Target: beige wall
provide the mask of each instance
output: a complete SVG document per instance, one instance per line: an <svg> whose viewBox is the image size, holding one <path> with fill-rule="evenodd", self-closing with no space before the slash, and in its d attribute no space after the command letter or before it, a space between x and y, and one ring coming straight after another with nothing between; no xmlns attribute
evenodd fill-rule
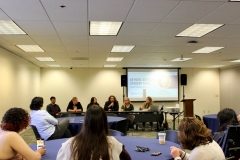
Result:
<svg viewBox="0 0 240 160"><path fill-rule="evenodd" d="M40 68L24 60L5 50L1 48L0 49L0 103L0 119L9 108L14 107L20 107L29 110L29 106L31 98L36 95L40 95Z"/></svg>
<svg viewBox="0 0 240 160"><path fill-rule="evenodd" d="M227 108L231 108L235 110L237 114L240 114L240 96L239 98L240 92L240 84L239 86L240 78L240 66L236 67L230 68L220 70L220 88L221 98L220 105L221 109Z"/></svg>
<svg viewBox="0 0 240 160"><path fill-rule="evenodd" d="M45 103L44 106L48 105L50 96L56 96L58 105L59 104L63 111L65 111L68 103L73 96L77 96L82 104L85 111L87 105L89 102L91 97L93 96L97 97L99 104L103 106L105 102L110 94L114 94L117 98L121 105L122 99L122 88L120 85L120 76L125 73L125 69L107 69L75 68L71 70L69 69L57 69L41 68L41 94L44 98ZM220 110L219 99L219 69L181 69L180 74L188 74L188 84L185 88L185 92L186 98L192 98L197 99L194 103L195 107L194 109L195 113L201 116L205 114L216 113ZM164 104L167 107L171 107L176 105L176 102L169 102ZM141 105L141 103L134 103L135 108L138 109ZM180 85L180 101L182 98L182 88ZM155 103L160 105L162 103Z"/></svg>

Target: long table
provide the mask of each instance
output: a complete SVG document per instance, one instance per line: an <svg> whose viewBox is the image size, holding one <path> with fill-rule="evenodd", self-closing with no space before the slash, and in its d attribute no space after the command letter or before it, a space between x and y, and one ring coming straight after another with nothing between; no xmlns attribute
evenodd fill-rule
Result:
<svg viewBox="0 0 240 160"><path fill-rule="evenodd" d="M132 137L124 136L120 136L118 137L114 137L118 140L123 144L133 160L171 160L173 159L170 154L170 146L181 147L177 144L172 142L166 141L165 145L160 145L157 139L150 138ZM46 151L46 155L42 156L42 160L52 160L56 159L56 158L58 151L62 145L62 143L66 141L68 139L56 139L58 140L53 140L47 141L45 142L47 153ZM151 150L147 152L136 152L135 150L136 146L147 147ZM152 154L154 152L161 152L162 154L158 156L151 156L151 152ZM36 144L34 144L30 146L33 150L36 150Z"/></svg>

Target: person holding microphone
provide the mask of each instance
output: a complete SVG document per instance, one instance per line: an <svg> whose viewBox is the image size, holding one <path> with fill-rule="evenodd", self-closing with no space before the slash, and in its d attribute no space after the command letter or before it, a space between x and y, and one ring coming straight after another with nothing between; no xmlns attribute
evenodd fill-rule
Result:
<svg viewBox="0 0 240 160"><path fill-rule="evenodd" d="M115 96L114 95L110 95L108 99L109 100L105 102L104 109L106 111L118 111L119 109L119 105L118 101L117 101Z"/></svg>

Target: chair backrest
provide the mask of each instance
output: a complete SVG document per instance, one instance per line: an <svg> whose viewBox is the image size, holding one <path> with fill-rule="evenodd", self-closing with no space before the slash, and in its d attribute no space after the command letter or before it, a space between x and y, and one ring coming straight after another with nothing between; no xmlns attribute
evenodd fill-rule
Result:
<svg viewBox="0 0 240 160"><path fill-rule="evenodd" d="M33 131L36 138L36 139L41 138L41 137L35 125L30 125Z"/></svg>
<svg viewBox="0 0 240 160"><path fill-rule="evenodd" d="M178 132L174 130L166 130L166 141L174 142L175 143L180 144L179 140L178 139ZM158 133L157 133L156 137L158 140L159 136L158 138Z"/></svg>
<svg viewBox="0 0 240 160"><path fill-rule="evenodd" d="M232 157L234 156L233 160L239 160L240 158L240 129L240 125L229 125L227 127L225 135L223 139L222 149L224 153L227 158Z"/></svg>
<svg viewBox="0 0 240 160"><path fill-rule="evenodd" d="M125 118L129 120L129 126L128 124L129 128L133 128L134 124L135 116L133 115L129 115Z"/></svg>
<svg viewBox="0 0 240 160"><path fill-rule="evenodd" d="M200 116L195 114L195 118L196 118L201 121L202 120Z"/></svg>
<svg viewBox="0 0 240 160"><path fill-rule="evenodd" d="M123 133L119 131L110 129L107 131L109 132L108 135L111 136L123 136Z"/></svg>
<svg viewBox="0 0 240 160"><path fill-rule="evenodd" d="M107 116L118 116L116 114L112 113L107 113Z"/></svg>
<svg viewBox="0 0 240 160"><path fill-rule="evenodd" d="M127 119L119 121L116 123L116 128L114 129L121 132L125 135L127 135L129 120Z"/></svg>

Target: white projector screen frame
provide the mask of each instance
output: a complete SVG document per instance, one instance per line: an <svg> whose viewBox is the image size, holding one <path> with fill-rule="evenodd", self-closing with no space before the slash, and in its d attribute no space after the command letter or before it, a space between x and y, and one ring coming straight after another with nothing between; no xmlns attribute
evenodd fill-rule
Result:
<svg viewBox="0 0 240 160"><path fill-rule="evenodd" d="M127 76L127 95L130 99L131 101L136 102L141 102L145 101L147 96L148 96L152 97L153 101L165 102L170 101L178 102L179 100L179 69L177 68L166 69L162 68L152 68L154 69L148 68L126 68Z"/></svg>

